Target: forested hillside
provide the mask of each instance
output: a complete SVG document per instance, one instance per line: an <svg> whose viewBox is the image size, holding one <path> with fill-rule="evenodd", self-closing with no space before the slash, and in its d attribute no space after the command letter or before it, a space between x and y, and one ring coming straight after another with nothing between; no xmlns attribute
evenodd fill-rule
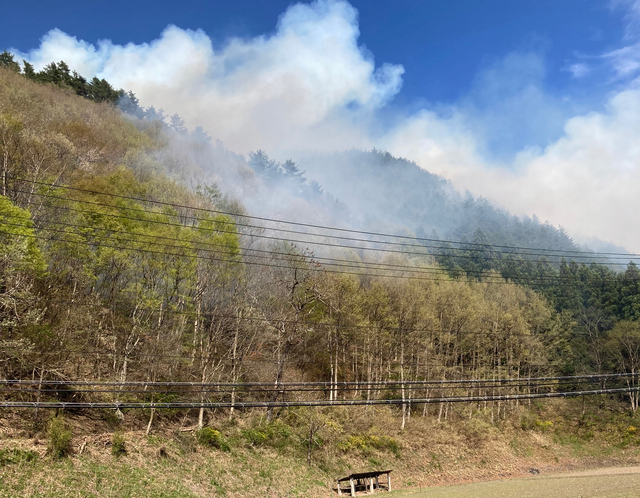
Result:
<svg viewBox="0 0 640 498"><path fill-rule="evenodd" d="M536 219L521 219L495 207L483 198L477 199L468 193L464 197L444 178L431 174L409 160L394 157L387 152L375 150L368 152L353 150L331 154L305 154L300 158L300 168L306 170L306 175L317 182L346 204L363 225L374 225L382 221L389 226L406 226L419 237L460 241L472 241L478 228L485 234L484 243L552 249L577 249L568 234L548 224L541 223Z"/></svg>
<svg viewBox="0 0 640 498"><path fill-rule="evenodd" d="M7 63L0 70L0 152L2 156L0 219L0 277L1 377L69 381L81 379L218 382L269 382L277 387L252 393L234 391L214 395L222 401L304 399L305 393L287 394L277 386L286 381L322 381L331 384L321 395L330 400L402 399L403 419L419 408L426 416L429 406L412 407L410 399L430 396L429 388L381 390L372 382L525 378L571 373L624 372L640 367L640 287L640 274L633 263L621 274L593 262L598 257L580 252L564 232L531 220L520 220L490 206L486 201L459 197L445 181L383 152L349 152L326 158L314 155L299 166L292 161L277 163L260 150L245 158L211 142L202 129L188 134L177 116L170 125L140 109L132 94L123 94L136 111L125 116L112 99L92 98L73 87L75 79L50 81ZM385 226L395 237L351 230ZM368 388L341 388L343 382L365 382ZM446 417L449 405L442 403L431 412ZM530 387L518 385L510 393L530 392ZM203 425L207 411L199 410L199 423ZM631 393L632 408L637 408L637 395Z"/></svg>

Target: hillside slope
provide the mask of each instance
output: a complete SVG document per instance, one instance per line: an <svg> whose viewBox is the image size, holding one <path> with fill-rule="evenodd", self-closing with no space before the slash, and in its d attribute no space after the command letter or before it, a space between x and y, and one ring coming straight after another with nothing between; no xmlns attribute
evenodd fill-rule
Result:
<svg viewBox="0 0 640 498"><path fill-rule="evenodd" d="M422 169L412 162L377 150L368 152L352 150L339 153L302 155L299 166L306 171L306 176L315 181L347 206L360 224L371 227L382 221L388 225L405 226L418 236L454 240L473 240L474 233L479 229L486 235L488 243L493 244L554 249L577 249L567 233L548 224L539 222L536 218L520 218L494 206L485 199L473 197L469 192L463 196L445 179Z"/></svg>

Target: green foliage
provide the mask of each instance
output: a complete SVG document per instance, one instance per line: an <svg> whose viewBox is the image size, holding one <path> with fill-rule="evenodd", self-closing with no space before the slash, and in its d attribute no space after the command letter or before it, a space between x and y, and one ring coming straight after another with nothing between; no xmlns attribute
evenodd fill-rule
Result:
<svg viewBox="0 0 640 498"><path fill-rule="evenodd" d="M285 423L277 419L270 422L264 422L254 427L240 430L241 435L251 447L257 447L266 446L281 450L295 446L299 446L300 440L296 438L291 427Z"/></svg>
<svg viewBox="0 0 640 498"><path fill-rule="evenodd" d="M48 432L48 441L47 452L55 459L60 459L69 455L71 448L72 432L62 414L54 417L49 421Z"/></svg>
<svg viewBox="0 0 640 498"><path fill-rule="evenodd" d="M217 430L210 427L204 427L196 433L196 438L199 444L213 448L219 449L227 452L231 449L229 444L226 438Z"/></svg>
<svg viewBox="0 0 640 498"><path fill-rule="evenodd" d="M1 178L0 217L1 299L0 312L4 348L16 352L6 368L18 377L41 371L55 371L69 379L85 376L166 380L268 381L302 379L313 381L366 379L393 380L431 380L466 376L479 378L540 376L571 372L633 368L639 349L629 342L640 311L640 273L633 263L620 275L598 265L502 258L482 245L500 242L497 234L476 224L463 227L461 233L476 245L466 250L442 247L443 264L455 275L472 277L467 281L381 278L320 272L310 251L292 244L271 245L254 240L245 219L241 233L234 221L245 212L212 183L192 190L161 172L164 166L172 175L209 143L202 130L190 137L199 142L188 154L174 156L175 168L157 158L174 153L162 148L167 142L162 127L125 121L113 106L91 103L118 101L121 108L145 121L135 94L115 90L105 80L86 81L60 61L36 73L25 64L24 76L0 70L0 148L8 166ZM270 421L234 432L229 439L242 445L309 452L345 434L309 412L291 410ZM287 185L306 198L311 188L294 162L277 163L260 151L249 155L250 182L258 176L267 184ZM400 451L393 441L371 435L346 437L341 443L344 451ZM558 249L573 247L566 236L540 224L513 221L515 229L531 233ZM385 179L412 166L383 153L371 152ZM336 390L336 399L400 398L399 388L370 392ZM390 262L420 270L434 265L426 247L423 256L395 254ZM173 401L188 398L186 393L123 393L121 400ZM101 350L106 354L60 362L58 356L42 354L54 345L57 350ZM237 391L236 399L292 399L292 393ZM485 427L475 420L463 427L468 441L480 444ZM470 198L463 201L466 209L478 216L487 206ZM365 266L361 254L349 250L349 267ZM186 134L181 117L172 116L173 133ZM203 433L204 444L222 447L224 440ZM27 190L14 176L43 182ZM38 204L36 229L28 209ZM543 430L533 418L521 426ZM172 417L176 411L157 410L157 417ZM502 276L514 283L492 284Z"/></svg>
<svg viewBox="0 0 640 498"><path fill-rule="evenodd" d="M117 107L123 112L141 119L146 119L150 121L158 121L164 125L164 116L153 108L144 109L139 105L139 101L133 92L115 88L107 81L94 76L90 81L71 69L66 62L62 61L49 63L39 72L35 71L33 65L23 60L24 66L23 76L32 81L71 89L76 95L98 103L107 103ZM20 64L14 60L14 55L6 50L0 54L0 68L5 68L16 73L21 73ZM171 119L171 128L181 134L186 134L187 130L184 126L184 120L176 114ZM206 143L212 139L199 126L193 134L193 140Z"/></svg>
<svg viewBox="0 0 640 498"><path fill-rule="evenodd" d="M20 72L20 65L14 59L14 55L5 50L0 55L0 67L6 68L12 71L16 72Z"/></svg>
<svg viewBox="0 0 640 498"><path fill-rule="evenodd" d="M269 436L267 432L261 428L252 428L248 429L244 429L241 431L242 435L247 441L251 446L261 446L265 445L270 441Z"/></svg>
<svg viewBox="0 0 640 498"><path fill-rule="evenodd" d="M7 465L14 464L18 464L32 462L36 461L38 457L37 453L32 451L16 449L0 449L0 467Z"/></svg>
<svg viewBox="0 0 640 498"><path fill-rule="evenodd" d="M340 450L346 453L353 452L360 452L364 454L369 454L373 449L390 451L392 453L398 458L400 458L400 445L393 437L383 435L366 434L362 435L350 435L339 442L338 447Z"/></svg>
<svg viewBox="0 0 640 498"><path fill-rule="evenodd" d="M127 452L126 445L126 441L123 433L119 432L113 432L111 440L111 452L113 456L118 457L125 455Z"/></svg>
<svg viewBox="0 0 640 498"><path fill-rule="evenodd" d="M36 73L33 65L25 60L23 60L24 70L24 76L29 79L31 80L35 80L36 78Z"/></svg>
<svg viewBox="0 0 640 498"><path fill-rule="evenodd" d="M317 182L313 181L309 182L304 178L303 173L293 160L288 160L283 163L279 163L273 160L269 159L268 155L262 150L256 150L258 151L249 153L248 163L255 173L259 175L267 184L272 185L278 184L281 187L289 188L293 194L307 199L312 198L318 198L322 194L322 190Z"/></svg>
<svg viewBox="0 0 640 498"><path fill-rule="evenodd" d="M30 212L14 205L7 197L0 195L0 257L4 262L2 266L6 269L10 267L15 271L25 271L40 275L46 271L46 264L37 242Z"/></svg>

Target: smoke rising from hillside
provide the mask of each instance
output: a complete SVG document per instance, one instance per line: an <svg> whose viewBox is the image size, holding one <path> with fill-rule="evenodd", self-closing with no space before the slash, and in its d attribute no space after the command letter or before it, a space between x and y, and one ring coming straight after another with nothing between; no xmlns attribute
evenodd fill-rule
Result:
<svg viewBox="0 0 640 498"><path fill-rule="evenodd" d="M133 90L144 104L182 115L190 127L201 125L236 153L263 149L283 160L291 151L310 150L326 151L377 147L412 160L429 171L451 179L455 186L491 199L516 214L538 215L542 219L567 228L573 235L601 237L640 252L640 233L632 229L634 213L640 210L640 198L635 191L640 179L640 147L636 138L640 123L640 92L636 75L638 25L636 3L626 2L628 27L627 45L602 57L612 70L627 78L610 96L605 107L597 112L578 111L548 96L544 89L544 59L539 54L511 54L505 66L510 72L495 70L480 74L477 92L488 97L480 108L466 101L405 113L393 108L393 97L401 90L403 67L386 62L376 66L372 54L358 44L358 12L345 1L321 0L309 5L294 4L281 15L274 33L249 39L234 38L215 48L206 33L169 26L158 39L147 44L119 46L105 40L94 46L55 29L43 37L41 46L24 56L39 68L50 61L63 59L81 74L102 76L119 87ZM544 148L529 146L508 135L517 123L526 123L533 141L553 128L555 136L545 136ZM496 162L485 154L487 141L517 143L520 151ZM501 85L513 80L517 72L523 81L504 99ZM337 177L327 179L326 190L342 181Z"/></svg>
<svg viewBox="0 0 640 498"><path fill-rule="evenodd" d="M28 55L38 69L52 60L62 58L82 74L98 74L119 87L133 90L145 105L161 106L168 114L179 113L192 126L201 125L232 149L243 152L258 149L285 149L312 145L317 148L369 146L363 123L373 111L387 102L400 90L403 67L386 63L376 69L370 55L357 44L358 34L357 13L348 3L324 0L311 6L296 5L288 9L279 20L275 33L248 40L230 38L224 47L214 48L208 36L202 31L183 30L175 26L168 26L158 39L148 44L119 46L103 40L96 48L54 29L43 38L41 47Z"/></svg>

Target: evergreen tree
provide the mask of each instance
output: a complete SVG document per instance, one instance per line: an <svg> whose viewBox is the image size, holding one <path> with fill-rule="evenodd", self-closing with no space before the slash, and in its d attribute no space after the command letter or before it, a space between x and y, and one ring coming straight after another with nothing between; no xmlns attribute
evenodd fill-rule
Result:
<svg viewBox="0 0 640 498"><path fill-rule="evenodd" d="M282 166L283 173L290 178L296 179L297 180L304 181L303 176L304 172L300 170L296 164L293 160L290 159L285 161L285 162Z"/></svg>
<svg viewBox="0 0 640 498"><path fill-rule="evenodd" d="M202 126L196 126L194 130L190 134L190 138L196 142L202 144L207 144L211 142L211 138L208 134L203 128Z"/></svg>
<svg viewBox="0 0 640 498"><path fill-rule="evenodd" d="M120 97L120 92L116 91L105 79L100 79L94 76L89 86L89 91L88 98L96 102L106 102L114 104L117 103Z"/></svg>
<svg viewBox="0 0 640 498"><path fill-rule="evenodd" d="M164 123L165 115L164 117L164 112L162 109L156 110L154 106L150 106L144 110L144 119L151 121L159 121Z"/></svg>
<svg viewBox="0 0 640 498"><path fill-rule="evenodd" d="M24 71L23 72L24 76L31 80L35 80L37 76L35 71L33 65L28 62L25 60L23 60L24 67Z"/></svg>
<svg viewBox="0 0 640 498"><path fill-rule="evenodd" d="M640 271L632 260L621 277L619 304L619 318L626 320L637 320L640 316Z"/></svg>
<svg viewBox="0 0 640 498"><path fill-rule="evenodd" d="M6 68L12 71L16 72L20 72L20 66L14 59L14 55L7 51L3 51L0 55L0 67Z"/></svg>
<svg viewBox="0 0 640 498"><path fill-rule="evenodd" d="M118 101L118 106L122 112L141 119L145 117L145 113L143 109L139 106L139 100L136 96L132 91L126 92L122 89L120 92L120 97Z"/></svg>
<svg viewBox="0 0 640 498"><path fill-rule="evenodd" d="M259 175L268 180L274 179L278 172L278 166L276 162L270 159L264 151L259 149L255 152L249 153L249 166Z"/></svg>
<svg viewBox="0 0 640 498"><path fill-rule="evenodd" d="M89 87L86 79L80 75L74 70L70 79L68 85L74 90L76 94L86 99L89 95Z"/></svg>
<svg viewBox="0 0 640 498"><path fill-rule="evenodd" d="M184 119L182 118L176 113L170 117L170 121L169 125L176 133L181 134L186 134L188 130L187 130Z"/></svg>

